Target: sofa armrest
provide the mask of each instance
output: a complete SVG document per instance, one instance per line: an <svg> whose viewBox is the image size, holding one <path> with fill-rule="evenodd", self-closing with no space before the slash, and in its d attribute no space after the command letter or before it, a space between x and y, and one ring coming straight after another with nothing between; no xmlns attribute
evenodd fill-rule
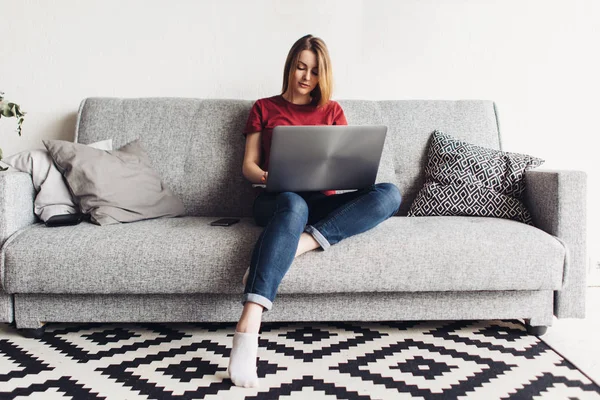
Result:
<svg viewBox="0 0 600 400"><path fill-rule="evenodd" d="M16 231L37 221L34 213L34 205L35 191L33 185L31 176L29 174L9 169L0 173L0 246Z"/></svg>
<svg viewBox="0 0 600 400"><path fill-rule="evenodd" d="M525 195L525 201L532 215L533 221L535 226L556 237L563 242L567 250L562 289L555 292L554 313L558 318L585 318L586 274L587 259L586 250L586 197L587 175L581 171L542 171L527 171L525 175L526 190Z"/></svg>
<svg viewBox="0 0 600 400"><path fill-rule="evenodd" d="M28 174L10 169L5 171L0 171L0 248L4 245L5 241L15 232L35 222L36 218L34 214L34 200L35 192L31 176ZM0 260L0 322L5 322L9 323L14 320L13 303L12 296L4 292L4 269L3 260Z"/></svg>

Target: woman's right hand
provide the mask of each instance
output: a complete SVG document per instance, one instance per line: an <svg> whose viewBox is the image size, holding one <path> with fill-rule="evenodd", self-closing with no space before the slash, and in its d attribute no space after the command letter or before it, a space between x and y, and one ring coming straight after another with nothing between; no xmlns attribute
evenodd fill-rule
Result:
<svg viewBox="0 0 600 400"><path fill-rule="evenodd" d="M261 184L266 184L267 182L268 176L268 172L266 171L265 170L261 178Z"/></svg>

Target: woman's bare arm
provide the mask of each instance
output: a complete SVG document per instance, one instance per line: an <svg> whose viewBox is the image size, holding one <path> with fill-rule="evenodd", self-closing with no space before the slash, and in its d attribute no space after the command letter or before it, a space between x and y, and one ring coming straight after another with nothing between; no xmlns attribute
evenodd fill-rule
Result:
<svg viewBox="0 0 600 400"><path fill-rule="evenodd" d="M259 184L262 183L266 183L266 177L267 173L259 167L261 156L261 132L254 132L256 133L247 134L246 139L245 151L242 170L244 177L253 183ZM263 181L263 175L265 178Z"/></svg>

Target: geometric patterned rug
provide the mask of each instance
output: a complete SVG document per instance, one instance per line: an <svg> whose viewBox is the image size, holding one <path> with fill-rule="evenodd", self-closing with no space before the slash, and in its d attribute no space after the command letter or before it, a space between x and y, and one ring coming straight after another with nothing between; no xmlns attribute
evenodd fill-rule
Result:
<svg viewBox="0 0 600 400"><path fill-rule="evenodd" d="M299 399L398 399L403 398L440 399L527 399L538 398L561 399L600 399L600 387L538 338L527 334L521 321L489 321L377 322L262 323L257 363L261 388L249 389L233 387L226 372L235 323L155 324L48 324L43 339L26 339L11 326L0 323L0 399L32 398L55 399Z"/></svg>

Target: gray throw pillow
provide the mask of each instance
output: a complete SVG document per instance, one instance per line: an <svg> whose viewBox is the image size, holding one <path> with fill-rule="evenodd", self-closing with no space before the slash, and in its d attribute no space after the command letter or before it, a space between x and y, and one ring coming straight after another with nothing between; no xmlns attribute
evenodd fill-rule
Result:
<svg viewBox="0 0 600 400"><path fill-rule="evenodd" d="M34 200L34 213L44 222L56 215L73 214L78 212L65 181L63 177L54 164L52 159L47 151L42 149L36 149L34 150L21 152L2 160L6 164L22 172L26 172L32 176L32 181L37 194ZM112 139L102 141L90 144L89 146L103 150L112 150Z"/></svg>
<svg viewBox="0 0 600 400"><path fill-rule="evenodd" d="M57 167L64 177L75 201L83 213L90 214L92 222L103 225L162 217L172 217L184 215L184 204L163 184L159 176L153 169L150 161L138 139L114 151L102 151L81 144L57 140L45 140L43 142Z"/></svg>
<svg viewBox="0 0 600 400"><path fill-rule="evenodd" d="M425 170L426 178L424 186L417 195L410 208L407 216L480 216L512 219L529 224L532 224L531 215L522 201L522 195L525 189L524 176L526 170L539 166L545 160L527 155L507 152L481 147L462 141L436 130L433 134Z"/></svg>

